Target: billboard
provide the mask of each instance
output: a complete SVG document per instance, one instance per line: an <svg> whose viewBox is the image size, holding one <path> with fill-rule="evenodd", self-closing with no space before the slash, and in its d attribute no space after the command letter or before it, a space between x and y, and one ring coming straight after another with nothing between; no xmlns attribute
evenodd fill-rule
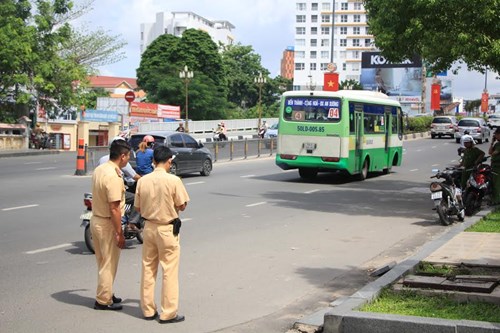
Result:
<svg viewBox="0 0 500 333"><path fill-rule="evenodd" d="M386 94L392 98L398 100L402 103L418 103L421 101L422 89L422 62L419 57L399 63L393 63L389 61L378 52L363 52L362 57L361 84L364 90L380 91Z"/></svg>

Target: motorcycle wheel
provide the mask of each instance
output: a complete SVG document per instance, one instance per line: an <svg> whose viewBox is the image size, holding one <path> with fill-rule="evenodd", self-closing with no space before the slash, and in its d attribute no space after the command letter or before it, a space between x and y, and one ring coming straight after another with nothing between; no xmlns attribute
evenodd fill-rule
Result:
<svg viewBox="0 0 500 333"><path fill-rule="evenodd" d="M84 237L85 243L89 251L94 254L95 253L93 245L92 237L90 227L90 222L85 228L84 233Z"/></svg>
<svg viewBox="0 0 500 333"><path fill-rule="evenodd" d="M446 200L445 199L447 198L443 198L438 206L436 207L441 223L442 224L446 226L450 225L453 222L448 214L448 204Z"/></svg>
<svg viewBox="0 0 500 333"><path fill-rule="evenodd" d="M467 216L471 216L474 214L475 208L475 195L471 192L468 191L465 195L464 199L463 200L465 211L465 215Z"/></svg>
<svg viewBox="0 0 500 333"><path fill-rule="evenodd" d="M144 222L144 218L143 220L142 216L137 224L137 227L141 230L137 233L136 238L139 244L143 244L143 236Z"/></svg>

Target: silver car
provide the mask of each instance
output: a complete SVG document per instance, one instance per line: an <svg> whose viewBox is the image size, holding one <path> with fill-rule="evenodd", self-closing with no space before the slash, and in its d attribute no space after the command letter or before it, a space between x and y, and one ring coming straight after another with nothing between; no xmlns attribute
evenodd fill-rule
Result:
<svg viewBox="0 0 500 333"><path fill-rule="evenodd" d="M490 129L483 118L462 118L458 123L457 127L457 131L455 133L455 139L457 143L460 143L460 139L466 130L470 132L468 133L473 137L476 142L480 143L489 141L490 133Z"/></svg>
<svg viewBox="0 0 500 333"><path fill-rule="evenodd" d="M437 135L437 137L446 136L454 137L457 123L456 118L452 116L437 116L433 118L431 125L431 138L434 139Z"/></svg>
<svg viewBox="0 0 500 333"><path fill-rule="evenodd" d="M488 117L488 121L487 123L490 128L491 129L495 128L499 128L500 126L500 114L492 114Z"/></svg>

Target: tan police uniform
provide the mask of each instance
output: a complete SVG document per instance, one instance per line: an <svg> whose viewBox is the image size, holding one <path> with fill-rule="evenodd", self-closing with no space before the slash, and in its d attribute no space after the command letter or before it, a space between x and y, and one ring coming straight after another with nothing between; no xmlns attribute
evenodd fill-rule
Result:
<svg viewBox="0 0 500 333"><path fill-rule="evenodd" d="M146 220L143 232L144 241L142 247L141 309L145 317L154 316L156 309L154 298L155 283L159 264L163 271L163 277L161 299L161 320L168 320L176 317L178 308L179 298L178 273L180 252L179 236L174 236L171 221L179 216L175 208L189 201L189 196L180 178L167 172L161 168L156 168L153 172L144 176L138 181L135 198L135 206L139 208L142 216Z"/></svg>
<svg viewBox="0 0 500 333"><path fill-rule="evenodd" d="M96 295L96 301L100 304L105 305L109 305L113 303L112 298L113 293L112 289L118 265L121 249L117 246L116 239L116 231L111 220L110 202L121 201L122 216L123 215L125 200L125 188L123 180L117 172L119 167L111 160L95 168L92 179L93 183L92 188L93 201L92 206L93 215L90 224L98 270L98 283Z"/></svg>

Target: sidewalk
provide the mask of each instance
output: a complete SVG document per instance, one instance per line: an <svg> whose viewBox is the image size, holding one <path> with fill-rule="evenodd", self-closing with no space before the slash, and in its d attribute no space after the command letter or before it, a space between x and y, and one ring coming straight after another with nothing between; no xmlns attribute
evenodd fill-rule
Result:
<svg viewBox="0 0 500 333"><path fill-rule="evenodd" d="M58 154L61 152L58 150L48 150L26 149L21 149L19 150L0 150L0 158L13 157L26 156L41 155Z"/></svg>
<svg viewBox="0 0 500 333"><path fill-rule="evenodd" d="M469 333L500 332L500 324L475 321L442 319L364 312L356 311L360 306L376 298L382 289L396 282L413 270L420 261L426 261L439 264L454 264L486 265L493 267L500 267L500 234L486 233L474 233L464 232L465 229L479 221L483 217L490 213L492 209L485 209L462 223L456 223L444 235L426 244L415 254L395 266L381 277L365 286L351 296L336 300L327 307L295 323L295 327L310 332L316 332L320 331L324 333L348 333L367 332L388 333L392 332L419 333L433 332L440 333ZM499 303L498 292L494 291L489 297L496 297L495 303Z"/></svg>

